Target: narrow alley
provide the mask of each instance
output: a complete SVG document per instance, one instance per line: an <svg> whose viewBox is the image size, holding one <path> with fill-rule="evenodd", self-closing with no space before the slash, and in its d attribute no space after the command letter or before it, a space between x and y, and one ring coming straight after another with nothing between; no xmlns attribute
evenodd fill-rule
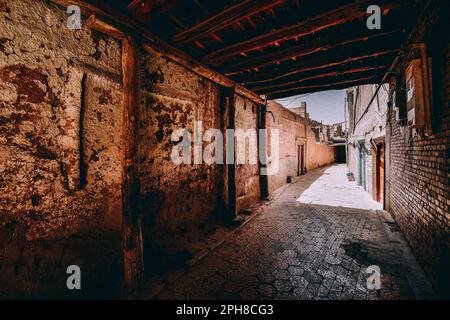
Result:
<svg viewBox="0 0 450 320"><path fill-rule="evenodd" d="M365 197L365 192L354 187L351 182L346 183L346 165L336 165L310 172L280 192L276 198L262 208L261 212L248 223L228 237L226 241L188 271L162 290L157 297L161 299L407 299L430 298L434 297L430 284L426 281L397 226L387 212L373 209L378 205L366 200L367 209L350 207L356 203L360 204L359 197ZM378 265L381 273L381 290L368 290L366 283L368 275L366 267ZM329 184L329 197L324 197L314 185ZM332 201L337 189L340 195L347 195L345 202Z"/></svg>
<svg viewBox="0 0 450 320"><path fill-rule="evenodd" d="M0 0L0 300L39 299L95 300L168 299L224 299L381 300L450 298L450 33L450 0L219 0Z"/></svg>

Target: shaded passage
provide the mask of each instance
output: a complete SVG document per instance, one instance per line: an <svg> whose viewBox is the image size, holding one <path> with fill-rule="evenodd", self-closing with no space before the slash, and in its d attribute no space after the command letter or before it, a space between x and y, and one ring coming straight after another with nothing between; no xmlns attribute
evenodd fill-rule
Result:
<svg viewBox="0 0 450 320"><path fill-rule="evenodd" d="M317 170L301 177L299 182L288 186L278 197L263 208L261 213L247 224L233 233L223 244L190 269L181 277L163 289L157 298L172 299L376 299L408 299L432 297L433 293L410 252L409 248L387 212L314 204L297 203L296 199L320 177L325 180L334 174L323 173L345 174L338 165L328 169ZM367 266L378 265L381 271L381 290L367 289Z"/></svg>

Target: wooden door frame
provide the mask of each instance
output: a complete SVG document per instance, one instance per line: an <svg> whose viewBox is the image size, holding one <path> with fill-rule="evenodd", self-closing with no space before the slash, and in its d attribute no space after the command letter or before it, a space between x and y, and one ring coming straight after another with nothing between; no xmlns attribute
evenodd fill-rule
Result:
<svg viewBox="0 0 450 320"><path fill-rule="evenodd" d="M385 183L385 158L384 160L385 154L385 141L381 141L376 143L377 148L376 151L375 176L375 200L378 202L384 203L384 199L385 189L384 187ZM383 150L383 176L382 178L381 176L380 163L381 165L381 150ZM381 190L383 195L383 200L381 197ZM384 185L382 189L380 185ZM383 177L383 184L381 180Z"/></svg>

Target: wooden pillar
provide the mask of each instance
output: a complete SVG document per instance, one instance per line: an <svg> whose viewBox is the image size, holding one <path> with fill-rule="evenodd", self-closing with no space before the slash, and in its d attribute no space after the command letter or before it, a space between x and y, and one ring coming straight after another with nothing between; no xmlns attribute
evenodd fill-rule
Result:
<svg viewBox="0 0 450 320"><path fill-rule="evenodd" d="M260 136L258 131L258 146L259 164L260 172L259 176L260 180L260 195L261 199L268 199L269 195L268 176L261 174L263 168L267 168L267 146L268 148L267 141L267 132ZM259 121L258 125L258 129L266 130L266 120L267 104L267 100L266 103L258 108ZM260 158L264 157L264 159Z"/></svg>
<svg viewBox="0 0 450 320"><path fill-rule="evenodd" d="M136 177L136 168L135 157L137 145L137 137L138 113L140 85L139 82L139 48L134 38L128 35L122 42L122 63L123 97L123 168L122 191L123 223L124 272L125 274L125 285L128 290L138 286L140 282L144 279L144 273L142 239L141 220L138 208L139 186Z"/></svg>
<svg viewBox="0 0 450 320"><path fill-rule="evenodd" d="M233 87L227 90L228 92L227 96L228 98L228 128L226 136L227 150L226 156L227 162L228 186L228 195L227 214L229 218L234 219L237 215L237 205L236 182L236 170L235 141L234 135L235 125L235 115L236 111L235 106L235 88Z"/></svg>
<svg viewBox="0 0 450 320"><path fill-rule="evenodd" d="M129 292L140 284L144 279L143 249L142 242L141 217L138 209L139 197L139 186L136 177L136 170L135 157L137 145L137 132L140 97L140 77L139 46L135 38L124 33L115 27L99 19L94 15L90 15L87 21L87 26L90 28L113 37L121 41L122 45L122 74L123 96L123 135L122 143L123 147L122 164L122 233L124 264L124 282L126 290Z"/></svg>

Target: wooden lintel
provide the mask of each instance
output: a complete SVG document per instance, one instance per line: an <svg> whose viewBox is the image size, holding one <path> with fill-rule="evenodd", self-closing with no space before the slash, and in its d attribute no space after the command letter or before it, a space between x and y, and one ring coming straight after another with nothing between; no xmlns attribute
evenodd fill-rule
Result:
<svg viewBox="0 0 450 320"><path fill-rule="evenodd" d="M205 78L218 84L229 88L235 86L237 93L249 99L260 106L265 103L258 95L242 86L225 76L213 70L199 62L184 52L175 48L160 38L150 32L144 27L135 22L133 19L102 2L95 1L69 0L51 0L55 3L66 7L74 4L80 6L82 14L88 16L95 15L95 21L101 20L103 24L110 24L107 30L116 28L125 34L140 34L144 48L148 52L156 55L165 56L195 72ZM90 2L96 2L95 6Z"/></svg>
<svg viewBox="0 0 450 320"><path fill-rule="evenodd" d="M147 44L143 45L144 50L152 54L157 54L161 56L164 56L194 72L203 77L226 88L230 88L234 87L236 93L245 97L249 99L259 105L264 104L264 101L256 94L250 90L241 85L236 83L230 79L219 73L199 63L192 59L185 59L179 55L168 52L162 52L153 46Z"/></svg>
<svg viewBox="0 0 450 320"><path fill-rule="evenodd" d="M124 40L125 38L125 34L121 31L113 26L102 21L98 19L97 19L95 15L90 15L88 18L86 23L88 27L95 30L108 35L119 40Z"/></svg>
<svg viewBox="0 0 450 320"><path fill-rule="evenodd" d="M332 11L323 13L305 21L254 37L228 46L217 50L206 55L202 59L202 61L213 64L218 64L228 60L233 57L238 55L242 52L245 52L262 49L268 46L295 38L298 39L338 25L360 20L367 15L366 10L371 1L357 1L353 3L336 9ZM388 12L398 7L401 3L384 0L377 4L383 7L383 13Z"/></svg>
<svg viewBox="0 0 450 320"><path fill-rule="evenodd" d="M196 23L194 26L175 35L172 39L178 46L183 46L203 36L220 30L260 12L281 4L288 0L245 0L235 4L221 12L199 23Z"/></svg>

